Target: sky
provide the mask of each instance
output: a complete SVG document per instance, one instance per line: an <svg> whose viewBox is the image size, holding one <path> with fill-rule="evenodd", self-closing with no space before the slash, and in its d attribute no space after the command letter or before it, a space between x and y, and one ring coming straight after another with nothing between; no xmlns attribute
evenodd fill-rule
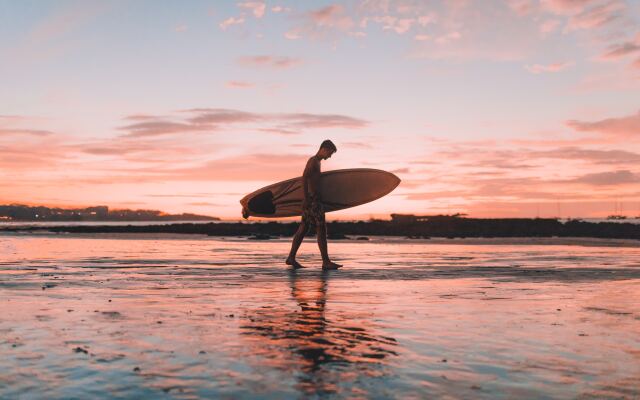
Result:
<svg viewBox="0 0 640 400"><path fill-rule="evenodd" d="M300 175L306 161L325 138L335 142L339 151L323 164L323 170L366 167L392 171L403 180L392 194L367 205L329 214L330 219L383 217L393 213L436 214L462 212L474 217L602 217L616 213L640 217L640 0L358 0L337 2L317 1L92 1L0 0L0 202L70 207L104 205L114 208L158 209L173 213L189 212L231 219L240 218L239 198L265 185Z"/></svg>

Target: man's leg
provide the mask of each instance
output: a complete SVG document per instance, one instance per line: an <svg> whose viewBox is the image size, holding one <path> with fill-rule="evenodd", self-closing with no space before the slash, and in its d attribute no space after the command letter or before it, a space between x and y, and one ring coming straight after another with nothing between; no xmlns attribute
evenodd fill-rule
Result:
<svg viewBox="0 0 640 400"><path fill-rule="evenodd" d="M296 258L297 252L304 238L307 228L307 223L303 220L300 225L298 229L294 235L290 252L286 262L287 265L291 265L295 268L304 268L301 264L297 262L295 258Z"/></svg>
<svg viewBox="0 0 640 400"><path fill-rule="evenodd" d="M321 255L322 256L323 264L331 261L330 260L328 254L327 236L326 225L324 224L317 224L317 240Z"/></svg>
<svg viewBox="0 0 640 400"><path fill-rule="evenodd" d="M327 236L327 232L326 225L324 222L317 225L317 240L320 251L322 256L323 264L322 269L337 269L343 266L331 261L328 254Z"/></svg>

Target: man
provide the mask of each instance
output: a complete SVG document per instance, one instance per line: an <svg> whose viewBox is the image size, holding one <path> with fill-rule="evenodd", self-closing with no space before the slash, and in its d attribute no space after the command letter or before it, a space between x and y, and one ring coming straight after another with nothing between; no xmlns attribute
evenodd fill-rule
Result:
<svg viewBox="0 0 640 400"><path fill-rule="evenodd" d="M303 268L301 264L296 261L296 254L308 229L314 226L316 227L318 245L322 256L323 263L322 268L328 270L338 269L342 266L331 261L328 254L327 243L327 234L324 211L321 203L320 180L321 170L320 166L321 160L325 160L331 157L337 150L336 146L329 140L324 140L317 153L308 160L303 175L303 191L304 195L302 221L294 236L290 253L285 263L291 265L294 269Z"/></svg>

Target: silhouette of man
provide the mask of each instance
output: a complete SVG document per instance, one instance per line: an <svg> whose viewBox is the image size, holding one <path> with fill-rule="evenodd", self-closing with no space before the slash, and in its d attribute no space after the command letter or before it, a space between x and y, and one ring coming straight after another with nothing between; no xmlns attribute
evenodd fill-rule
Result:
<svg viewBox="0 0 640 400"><path fill-rule="evenodd" d="M342 266L331 261L328 254L327 241L327 232L325 220L325 215L321 201L320 179L321 171L320 162L329 158L337 151L335 144L329 140L324 140L317 153L308 160L303 175L303 191L304 195L302 219L299 227L294 236L290 253L285 263L295 268L303 268L303 265L296 261L296 255L306 233L311 227L316 226L317 240L323 262L322 268L328 270L337 269Z"/></svg>

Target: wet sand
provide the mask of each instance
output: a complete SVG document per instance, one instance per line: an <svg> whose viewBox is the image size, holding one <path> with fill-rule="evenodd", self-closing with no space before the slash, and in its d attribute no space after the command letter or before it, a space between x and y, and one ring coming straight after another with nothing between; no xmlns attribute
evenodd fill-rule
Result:
<svg viewBox="0 0 640 400"><path fill-rule="evenodd" d="M640 392L640 249L634 241L527 239L464 239L418 240L382 239L337 241L329 244L336 261L346 264L343 270L324 273L318 269L319 258L313 241L303 243L300 260L310 268L293 272L281 263L289 245L287 240L259 241L189 237L118 235L0 235L0 305L0 398L289 398L426 398L638 398Z"/></svg>

